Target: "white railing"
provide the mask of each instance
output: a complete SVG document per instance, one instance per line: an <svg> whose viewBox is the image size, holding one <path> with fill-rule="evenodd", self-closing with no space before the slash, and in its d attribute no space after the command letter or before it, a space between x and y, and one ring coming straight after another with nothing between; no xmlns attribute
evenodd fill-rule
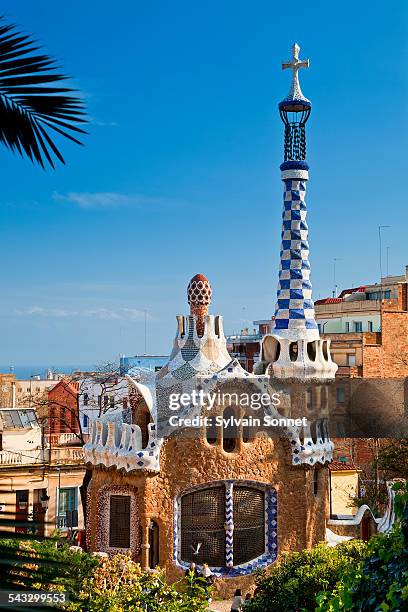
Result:
<svg viewBox="0 0 408 612"><path fill-rule="evenodd" d="M80 440L78 436L74 433L60 433L58 434L46 434L46 438L47 444L53 447L57 447L62 446L73 443L78 446L80 444Z"/></svg>
<svg viewBox="0 0 408 612"><path fill-rule="evenodd" d="M8 450L0 451L0 466L11 466L26 465L47 463L49 460L49 449L37 449L33 450L29 450L14 451Z"/></svg>
<svg viewBox="0 0 408 612"><path fill-rule="evenodd" d="M80 464L84 462L84 455L82 447L60 447L62 448L27 450L6 450L0 451L0 467L5 466L21 466L37 464L54 464L58 465L75 464Z"/></svg>
<svg viewBox="0 0 408 612"><path fill-rule="evenodd" d="M68 464L78 464L84 462L84 453L82 447L64 447L60 448L54 448L50 449L50 458L51 464L57 464L61 465Z"/></svg>

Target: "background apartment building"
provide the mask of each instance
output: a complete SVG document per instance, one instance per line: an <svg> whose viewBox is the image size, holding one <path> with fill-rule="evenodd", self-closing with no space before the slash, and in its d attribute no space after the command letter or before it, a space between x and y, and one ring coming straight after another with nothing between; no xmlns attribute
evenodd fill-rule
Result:
<svg viewBox="0 0 408 612"><path fill-rule="evenodd" d="M83 480L84 468L82 447L72 444L72 440L66 437L53 436L53 443L38 419L34 409L10 408L0 408L0 506L1 518L18 522L9 529L25 533L31 531L42 535L50 535L56 528L66 533L70 527L83 529L83 515L80 500L79 489Z"/></svg>
<svg viewBox="0 0 408 612"><path fill-rule="evenodd" d="M82 447L88 436L90 419L98 416L111 409L120 407L125 415L133 408L127 379L116 372L107 370L106 372L77 372L68 377L40 379L36 377L26 380L18 380L13 373L0 375L0 517L18 521L10 529L22 532L34 530L40 535L50 535L56 528L65 533L72 529L84 529L84 522L80 491L85 471Z"/></svg>
<svg viewBox="0 0 408 612"><path fill-rule="evenodd" d="M338 376L373 378L395 378L408 376L408 265L404 275L384 277L380 283L343 290L338 297L331 297L315 301L316 320L323 338L330 339L332 356L339 367Z"/></svg>

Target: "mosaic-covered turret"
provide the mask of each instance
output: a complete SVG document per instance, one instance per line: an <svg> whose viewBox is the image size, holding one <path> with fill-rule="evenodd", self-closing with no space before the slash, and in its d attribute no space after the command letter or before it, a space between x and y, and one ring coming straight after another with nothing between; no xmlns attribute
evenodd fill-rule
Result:
<svg viewBox="0 0 408 612"><path fill-rule="evenodd" d="M316 323L310 275L307 211L305 198L309 167L306 161L306 123L310 115L312 104L303 94L300 87L298 73L300 68L309 68L309 60L299 60L299 46L295 43L292 49L292 61L282 63L282 69L292 69L292 81L288 96L279 103L279 112L284 125L284 160L280 167L282 180L284 184L282 225L279 278L273 332L264 338L260 357L261 361L255 369L259 372L267 370L278 378L333 378L338 366L331 360L328 340L322 340Z"/></svg>
<svg viewBox="0 0 408 612"><path fill-rule="evenodd" d="M212 291L208 280L203 274L197 274L191 280L187 289L187 294L190 311L190 316L177 315L178 326L172 352L168 362L159 372L157 378L160 384L164 386L170 386L176 381L182 381L190 379L199 374L208 374L218 371L229 363L231 359L226 347L226 341L223 329L222 316L208 314Z"/></svg>

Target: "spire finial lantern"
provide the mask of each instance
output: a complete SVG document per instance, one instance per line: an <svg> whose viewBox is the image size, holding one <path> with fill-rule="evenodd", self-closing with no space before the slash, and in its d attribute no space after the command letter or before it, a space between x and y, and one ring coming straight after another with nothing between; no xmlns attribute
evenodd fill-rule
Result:
<svg viewBox="0 0 408 612"><path fill-rule="evenodd" d="M295 42L292 48L292 57L290 61L286 62L282 62L282 69L292 69L292 80L290 89L287 97L279 103L279 109L282 121L285 125L284 156L284 161L304 161L306 157L306 140L305 125L310 115L312 103L302 93L299 81L299 69L309 67L309 59L305 60L299 59L300 46Z"/></svg>

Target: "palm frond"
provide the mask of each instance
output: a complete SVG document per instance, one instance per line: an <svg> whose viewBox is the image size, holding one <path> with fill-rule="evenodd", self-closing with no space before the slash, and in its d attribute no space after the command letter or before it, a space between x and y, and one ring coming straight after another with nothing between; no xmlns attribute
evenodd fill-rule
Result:
<svg viewBox="0 0 408 612"><path fill-rule="evenodd" d="M78 144L82 144L72 133L81 134L87 133L77 125L86 122L84 104L73 89L56 85L68 77L56 71L55 61L46 54L37 54L39 48L36 43L30 36L20 33L14 25L4 24L0 15L0 141L10 150L28 158L44 168L46 162L54 168L53 156L65 162L52 136L60 135Z"/></svg>

